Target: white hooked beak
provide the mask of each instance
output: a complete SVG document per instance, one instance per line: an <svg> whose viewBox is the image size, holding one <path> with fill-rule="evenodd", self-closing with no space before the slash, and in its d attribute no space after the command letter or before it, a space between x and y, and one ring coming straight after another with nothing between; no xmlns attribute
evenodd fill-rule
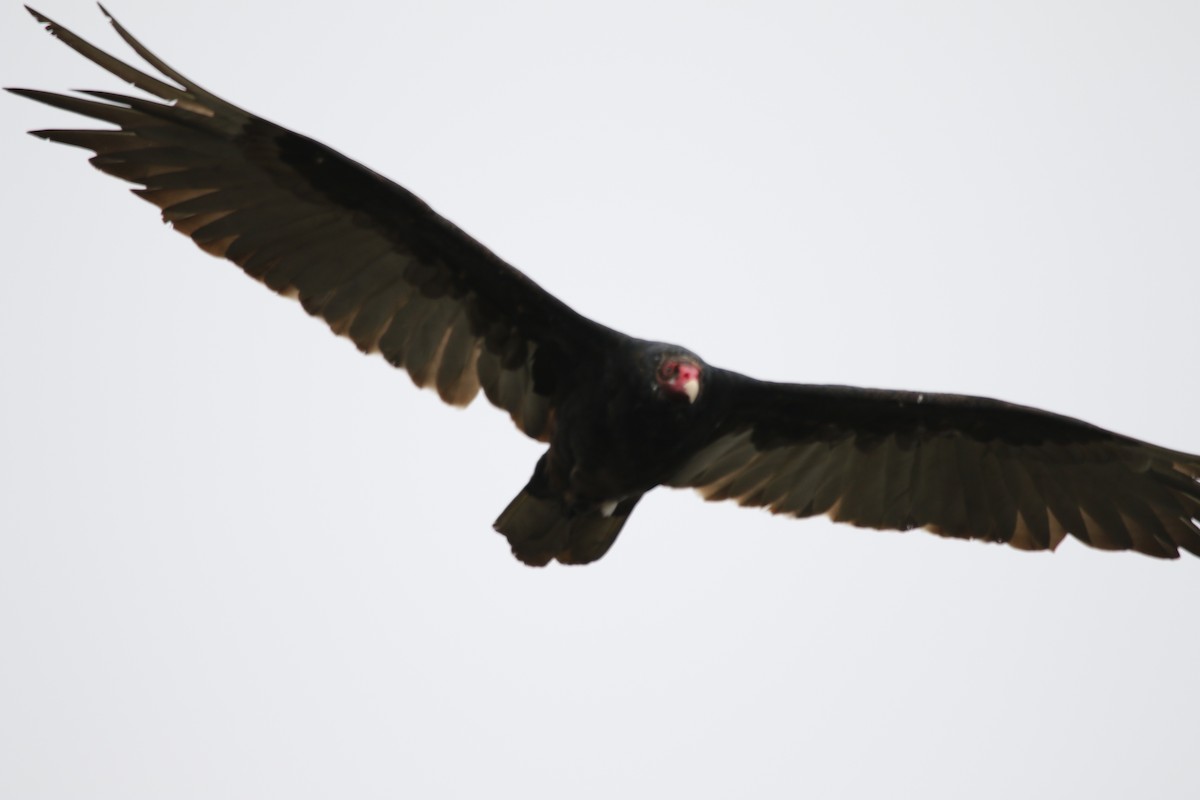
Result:
<svg viewBox="0 0 1200 800"><path fill-rule="evenodd" d="M700 387L698 379L693 377L688 379L682 384L681 388L683 392L688 398L689 404L694 403L699 393Z"/></svg>

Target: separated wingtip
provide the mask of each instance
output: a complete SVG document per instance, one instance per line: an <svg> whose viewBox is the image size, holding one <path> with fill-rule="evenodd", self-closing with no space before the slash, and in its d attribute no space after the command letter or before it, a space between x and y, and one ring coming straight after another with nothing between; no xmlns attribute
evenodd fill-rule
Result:
<svg viewBox="0 0 1200 800"><path fill-rule="evenodd" d="M24 5L24 8L38 21L42 23L50 23L50 20L35 9L28 5Z"/></svg>

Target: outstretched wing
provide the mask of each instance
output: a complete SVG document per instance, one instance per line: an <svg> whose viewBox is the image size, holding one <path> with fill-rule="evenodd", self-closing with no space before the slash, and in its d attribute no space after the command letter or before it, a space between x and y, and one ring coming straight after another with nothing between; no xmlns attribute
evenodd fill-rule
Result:
<svg viewBox="0 0 1200 800"><path fill-rule="evenodd" d="M152 100L98 91L85 92L96 100L25 89L9 89L20 95L117 126L112 130L33 130L35 136L95 151L91 163L104 172L143 186L134 192L162 209L162 218L214 256L224 256L275 291L298 299L308 312L325 320L334 332L348 337L364 352L379 352L394 366L405 368L418 386L435 388L445 402L466 406L482 388L490 401L508 412L521 430L537 440L549 438L556 393L569 382L571 370L602 352L619 335L577 314L438 214L413 194L322 144L253 115L217 97L166 65L109 17L119 36L167 81L127 65L30 9L52 34L101 67L158 99Z"/></svg>
<svg viewBox="0 0 1200 800"><path fill-rule="evenodd" d="M1180 547L1200 556L1200 456L1176 452L1116 434L1070 418L994 400L965 396L765 383L723 372L728 413L716 436L667 481L670 486L697 488L709 500L727 499L799 517L821 514L862 527L905 530L920 527L944 536L1003 542L1028 550L1054 549L1069 534L1099 549L1138 551L1153 556L1175 558Z"/></svg>

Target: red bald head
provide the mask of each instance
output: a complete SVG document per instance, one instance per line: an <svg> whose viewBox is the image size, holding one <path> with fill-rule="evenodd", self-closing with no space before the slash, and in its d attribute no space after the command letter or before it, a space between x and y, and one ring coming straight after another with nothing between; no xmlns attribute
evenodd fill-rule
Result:
<svg viewBox="0 0 1200 800"><path fill-rule="evenodd" d="M669 357L661 363L657 373L657 383L668 396L685 399L690 403L694 403L700 391L701 366L690 359Z"/></svg>

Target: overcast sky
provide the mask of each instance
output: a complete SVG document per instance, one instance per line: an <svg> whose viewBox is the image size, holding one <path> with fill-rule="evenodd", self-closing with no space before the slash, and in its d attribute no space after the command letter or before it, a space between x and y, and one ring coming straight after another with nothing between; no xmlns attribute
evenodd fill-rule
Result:
<svg viewBox="0 0 1200 800"><path fill-rule="evenodd" d="M1200 795L1200 562L1097 552L1068 540L1055 555L788 519L661 489L644 500L610 554L588 568L529 569L514 560L490 523L526 482L541 451L484 401L459 412L162 225L154 210L87 165L83 152L30 139L23 130L77 124L69 115L7 95L0 99L0 208L5 240L0 276L0 796L16 798L643 797L1195 798ZM579 311L630 334L682 343L716 364L771 379L974 393L1039 406L1176 449L1200 453L1200 5L1193 2L794 2L420 3L113 0L110 10L169 63L229 100L329 144L403 184ZM0 83L48 89L124 87L41 31L15 1L0 9ZM40 10L121 56L131 55L90 3L42 0Z"/></svg>

